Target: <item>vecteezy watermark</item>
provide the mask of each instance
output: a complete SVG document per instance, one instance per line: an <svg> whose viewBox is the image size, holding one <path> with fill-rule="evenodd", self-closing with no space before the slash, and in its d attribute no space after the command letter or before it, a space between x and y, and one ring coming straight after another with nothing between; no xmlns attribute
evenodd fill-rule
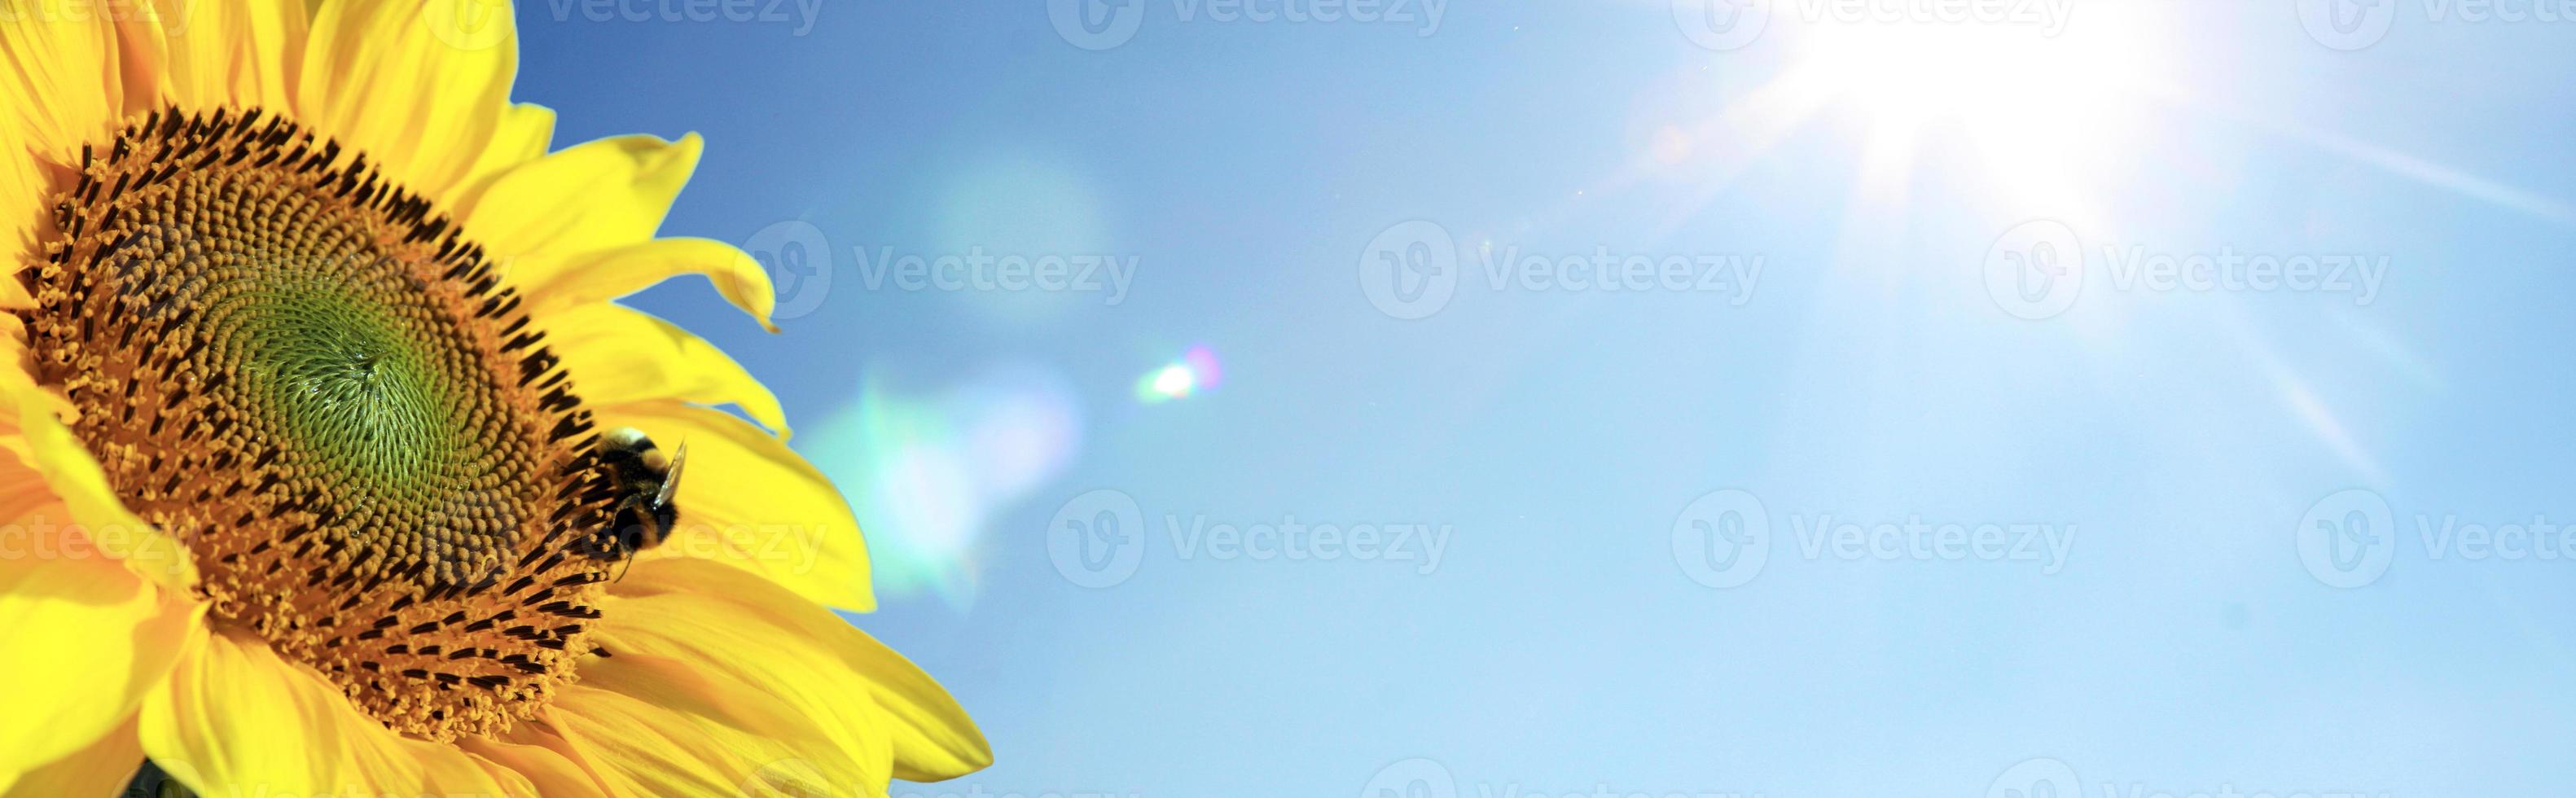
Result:
<svg viewBox="0 0 2576 798"><path fill-rule="evenodd" d="M2153 785L2146 782L2106 780L2099 783L2099 794L2105 798L2390 798L2391 793L2340 789L2293 789L2239 788L2232 782L2223 782L2214 787ZM2052 758L2034 758L2017 763L2000 773L1988 786L1985 798L2078 798L2085 794L2081 777L2067 762Z"/></svg>
<svg viewBox="0 0 2576 798"><path fill-rule="evenodd" d="M480 51L503 45L512 31L513 9L512 0L429 0L421 8L422 22L436 37L451 48L468 51Z"/></svg>
<svg viewBox="0 0 2576 798"><path fill-rule="evenodd" d="M2350 51L2366 48L2384 38L2393 24L2397 11L2397 0L2295 0L2301 24L2313 40L2332 49Z"/></svg>
<svg viewBox="0 0 2576 798"><path fill-rule="evenodd" d="M1361 788L1358 798L1459 798L1470 795L1480 798L1763 798L1765 794L1699 789L1644 788L1598 782L1580 786L1530 785L1518 780L1469 780L1472 790L1462 790L1462 780L1438 760L1411 758L1395 762L1379 770Z"/></svg>
<svg viewBox="0 0 2576 798"><path fill-rule="evenodd" d="M811 32L824 0L546 0L553 20L560 23L577 20L598 23L714 23L759 24L787 26L792 36L801 37ZM437 2L455 2L459 0L433 0Z"/></svg>
<svg viewBox="0 0 2576 798"><path fill-rule="evenodd" d="M0 561L61 561L106 559L121 562L132 568L176 575L185 573L193 561L192 555L177 539L148 524L136 525L111 524L91 526L66 517L58 521L39 512L0 525Z"/></svg>
<svg viewBox="0 0 2576 798"><path fill-rule="evenodd" d="M818 310L829 294L833 275L831 245L820 229L805 220L790 220L769 225L751 237L742 247L767 271L776 295L776 305L772 314L773 320L782 321L804 317Z"/></svg>
<svg viewBox="0 0 2576 798"><path fill-rule="evenodd" d="M1987 798L2080 798L2082 791L2080 778L2071 767L2056 759L2038 758L2017 763L1999 774L1990 784L1985 794Z"/></svg>
<svg viewBox="0 0 2576 798"><path fill-rule="evenodd" d="M2151 250L2143 245L2105 244L2099 248L2099 261L2088 261L2086 245L2071 226L2050 218L2019 223L1993 241L1982 263L1983 282L1996 306L2018 318L2037 320L2052 318L2072 308L2087 286L2090 274L2099 271L2108 279L2107 289L2123 292L2182 293L2304 293L2348 295L2356 306L2370 305L2380 293L2393 258L2385 254L2244 252L2230 246L2215 251L2173 252Z"/></svg>
<svg viewBox="0 0 2576 798"><path fill-rule="evenodd" d="M2300 23L2312 39L2323 46L2340 51L2363 50L2385 39L2405 6L2414 6L2427 23L2506 24L2576 24L2576 0L2295 0Z"/></svg>
<svg viewBox="0 0 2576 798"><path fill-rule="evenodd" d="M1221 24L1345 24L1410 26L1419 38L1436 34L1449 0L1170 0L1172 16L1177 23L1211 22ZM1095 51L1109 50L1125 44L1137 34L1154 0L1048 0L1046 5L1051 22L1064 40L1078 48Z"/></svg>
<svg viewBox="0 0 2576 798"><path fill-rule="evenodd" d="M1016 789L995 789L980 784L927 786L923 785L899 784L900 789L891 790L887 798L1146 798L1142 792L1076 788Z"/></svg>
<svg viewBox="0 0 2576 798"><path fill-rule="evenodd" d="M165 35L176 36L187 31L189 21L196 10L193 2L155 3L144 0L93 0L89 2L64 2L0 3L0 24L41 24L64 23L87 25L97 23L150 22L156 24Z"/></svg>
<svg viewBox="0 0 2576 798"><path fill-rule="evenodd" d="M1116 306L1124 302L1140 265L1142 256L1099 253L1043 253L993 252L976 245L961 253L935 254L900 252L891 246L856 246L851 249L859 288L869 291L895 290L911 292L1087 293L1100 295L1103 305ZM780 321L803 317L820 309L836 285L835 255L828 237L816 226L798 219L768 225L741 245L767 271L778 297L772 318Z"/></svg>
<svg viewBox="0 0 2576 798"><path fill-rule="evenodd" d="M2331 587L2348 589L2371 584L2385 574L2393 560L2397 537L2393 513L2383 496L2364 489L2347 489L2330 494L2311 505L2295 527L2295 538L2301 561L2314 578Z"/></svg>
<svg viewBox="0 0 2576 798"><path fill-rule="evenodd" d="M1393 564L1424 576L1438 569L1454 531L1450 525L1400 522L1306 523L1289 514L1278 520L1214 521L1207 514L1161 515L1162 536L1148 528L1144 511L1131 495L1112 489L1098 489L1078 495L1061 507L1046 530L1049 555L1059 573L1076 586L1104 589L1124 582L1135 574L1155 540L1167 541L1171 558L1180 561L1277 563L1344 562Z"/></svg>
<svg viewBox="0 0 2576 798"><path fill-rule="evenodd" d="M1770 27L1774 17L1789 12L1804 24L1863 25L1923 25L1934 24L2027 27L2048 38L2063 32L2075 0L1670 0L1672 16L1682 33L1694 43L1708 50L1727 51L1744 48L1759 40Z"/></svg>
<svg viewBox="0 0 2576 798"><path fill-rule="evenodd" d="M1067 293L1099 293L1103 305L1114 306L1123 303L1142 257L1134 255L989 253L978 245L964 253L931 255L896 252L892 247L878 247L873 255L864 247L857 249L859 276L864 286L872 291L888 287L909 292L932 290L948 292Z"/></svg>
<svg viewBox="0 0 2576 798"><path fill-rule="evenodd" d="M1733 307L1750 302L1766 261L1765 256L1745 254L1623 252L1598 244L1588 252L1552 253L1525 251L1517 244L1499 248L1487 243L1466 254L1444 226L1418 219L1394 225L1377 234L1363 249L1357 264L1361 291L1378 310L1392 317L1407 320L1425 318L1444 309L1462 284L1462 263L1472 262L1483 286L1492 291L1596 293L1699 293L1718 297Z"/></svg>
<svg viewBox="0 0 2576 798"><path fill-rule="evenodd" d="M543 0L552 22L773 25L788 29L793 37L802 37L811 32L824 0ZM485 50L507 42L514 13L512 0L428 0L421 8L421 21L447 46L461 50Z"/></svg>
<svg viewBox="0 0 2576 798"><path fill-rule="evenodd" d="M1852 520L1828 514L1797 513L1786 516L1795 554L1808 561L1951 562L2026 563L2036 565L2042 574L2053 575L2064 569L2080 527L2075 523L1928 521L1918 513L1897 519ZM1775 529L1770 511L1756 495L1740 489L1723 489L1700 496L1677 514L1669 534L1674 559L1688 579L1705 586L1723 589L1749 584L1765 570L1775 551Z"/></svg>
<svg viewBox="0 0 2576 798"><path fill-rule="evenodd" d="M2372 585L2386 574L2409 535L2384 497L2374 491L2356 488L2337 491L2318 500L2300 517L2294 536L2301 562L2311 575L2329 587L2348 589ZM2576 525L2553 522L2543 513L2534 512L2528 520L2463 518L2457 513L2415 513L2407 519L2423 559L2432 562L2576 562Z"/></svg>

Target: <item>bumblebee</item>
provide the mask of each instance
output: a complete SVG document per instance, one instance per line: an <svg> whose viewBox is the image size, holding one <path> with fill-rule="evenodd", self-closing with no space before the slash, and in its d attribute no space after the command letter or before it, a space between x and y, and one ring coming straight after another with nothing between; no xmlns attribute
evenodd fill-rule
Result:
<svg viewBox="0 0 2576 798"><path fill-rule="evenodd" d="M610 507L610 525L594 534L587 554L602 560L623 560L662 543L675 529L679 509L672 501L686 465L687 451L685 441L674 454L667 455L641 431L630 427L616 429L601 437L596 453L611 482L614 499Z"/></svg>

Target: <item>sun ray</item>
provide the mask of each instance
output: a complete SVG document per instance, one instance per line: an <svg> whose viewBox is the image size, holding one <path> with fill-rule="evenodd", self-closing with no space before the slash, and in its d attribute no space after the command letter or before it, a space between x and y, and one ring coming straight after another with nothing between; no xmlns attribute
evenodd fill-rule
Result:
<svg viewBox="0 0 2576 798"><path fill-rule="evenodd" d="M2193 103L2195 110L2330 152L2377 168L2385 172L2466 197L2522 213L2566 227L2576 227L2576 206L2562 201L2351 136L2276 117L2208 102Z"/></svg>

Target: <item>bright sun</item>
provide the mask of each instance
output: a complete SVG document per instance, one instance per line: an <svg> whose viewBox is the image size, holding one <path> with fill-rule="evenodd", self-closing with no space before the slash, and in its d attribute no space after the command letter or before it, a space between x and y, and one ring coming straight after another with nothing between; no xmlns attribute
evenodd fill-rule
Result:
<svg viewBox="0 0 2576 798"><path fill-rule="evenodd" d="M2087 17L2062 26L2019 21L1812 20L1793 28L1790 61L1776 88L1815 99L1814 110L1859 126L1869 140L1867 157L1878 180L1902 180L1918 159L1974 157L1987 189L2005 200L2074 202L2133 162L2124 155L2144 124L2156 76L2153 26L2139 14L2101 3L2080 9Z"/></svg>

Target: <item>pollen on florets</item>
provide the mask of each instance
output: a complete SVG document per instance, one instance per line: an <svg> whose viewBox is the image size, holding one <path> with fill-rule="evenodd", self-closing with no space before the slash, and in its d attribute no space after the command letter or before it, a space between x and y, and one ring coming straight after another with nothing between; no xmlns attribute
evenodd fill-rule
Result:
<svg viewBox="0 0 2576 798"><path fill-rule="evenodd" d="M87 148L54 199L43 259L18 272L37 305L23 312L34 374L79 410L73 427L127 507L189 548L214 622L253 630L286 658L308 664L339 684L356 705L394 729L433 739L498 732L535 712L591 649L584 628L613 565L579 550L606 519L614 488L597 455L598 433L558 359L479 249L427 200L384 181L365 157L262 110L162 111L132 121L111 140Z"/></svg>

